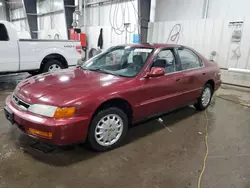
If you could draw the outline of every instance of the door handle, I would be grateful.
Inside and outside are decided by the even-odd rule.
[[[206,75],[206,73],[202,73],[202,75]]]
[[[180,80],[180,78],[178,78],[177,77],[176,82],[179,82]]]

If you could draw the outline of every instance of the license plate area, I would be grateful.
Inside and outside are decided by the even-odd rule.
[[[14,115],[13,111],[6,106],[5,108],[4,106],[4,111],[6,119],[9,120],[13,125],[14,123]]]

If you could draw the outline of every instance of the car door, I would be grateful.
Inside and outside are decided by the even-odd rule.
[[[19,60],[18,49],[18,45],[16,40],[12,40],[10,39],[6,28],[5,25],[0,23],[0,72],[15,71],[17,71],[19,66]]]
[[[182,79],[183,89],[183,97],[184,99],[187,103],[195,101],[200,95],[201,94],[201,90],[204,85],[204,81],[203,77],[205,76],[205,69],[204,64],[200,58],[195,52],[190,49],[181,47],[177,49],[177,52],[179,60],[181,64],[183,76]]]
[[[140,118],[147,117],[161,113],[166,112],[172,109],[177,108],[183,103],[182,98],[182,90],[183,90],[181,82],[182,78],[182,72],[178,70],[176,55],[173,48],[167,48],[161,50],[156,56],[153,60],[160,59],[165,59],[168,64],[165,68],[165,75],[160,77],[152,78],[140,78],[140,85],[137,91],[140,93],[139,100],[137,104],[137,110],[141,117],[137,117]]]

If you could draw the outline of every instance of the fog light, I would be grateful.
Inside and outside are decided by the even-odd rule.
[[[36,136],[37,136],[48,139],[52,139],[52,133],[50,132],[45,132],[30,128],[28,129],[30,133]]]

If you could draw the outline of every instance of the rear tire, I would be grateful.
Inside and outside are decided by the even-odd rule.
[[[55,59],[52,59],[48,60],[42,68],[41,72],[43,73],[48,72],[54,72],[65,68],[65,67],[62,62],[59,61]]]
[[[87,141],[90,147],[95,150],[100,152],[110,150],[115,148],[119,146],[122,142],[126,136],[128,129],[128,118],[126,114],[120,109],[116,107],[110,107],[101,111],[96,115],[94,117],[91,123],[89,128]]]
[[[33,76],[39,74],[39,71],[35,70],[37,71],[28,71],[29,74]]]
[[[194,106],[196,109],[197,110],[201,111],[206,109],[210,104],[212,98],[213,92],[212,86],[210,84],[206,84],[203,88],[201,94],[201,95],[198,99],[196,103],[195,102]]]

